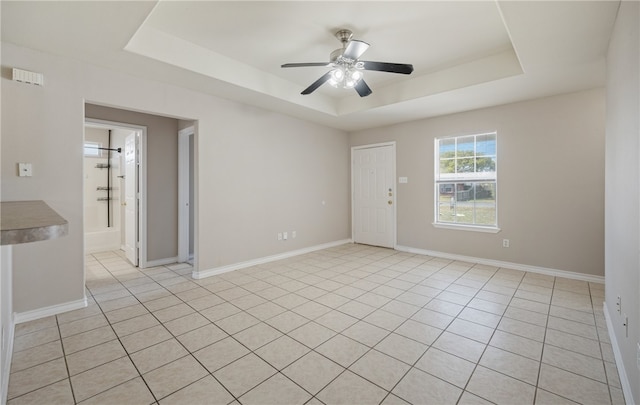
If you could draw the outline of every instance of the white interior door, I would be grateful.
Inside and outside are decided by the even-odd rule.
[[[138,132],[133,132],[125,138],[124,157],[125,163],[124,192],[125,205],[124,234],[124,249],[127,259],[136,266],[138,265],[138,220],[137,215],[138,211],[137,207],[138,203],[137,195],[138,187],[138,165],[137,140]]]
[[[355,243],[359,243],[391,248],[395,248],[395,149],[394,145],[379,146],[356,148],[352,149],[353,209],[353,235]]]
[[[193,239],[194,229],[193,216],[193,180],[193,149],[194,127],[192,126],[178,132],[178,186],[179,190],[178,199],[178,262],[187,262],[192,258],[193,250]]]

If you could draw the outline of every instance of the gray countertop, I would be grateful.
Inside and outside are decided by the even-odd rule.
[[[11,201],[9,202],[1,202],[0,209],[0,223],[1,245],[9,245],[39,241],[47,240],[67,235],[68,231],[68,221],[51,208],[43,201]]]

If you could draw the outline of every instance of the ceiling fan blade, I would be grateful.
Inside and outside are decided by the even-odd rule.
[[[373,92],[370,88],[362,78],[355,87],[354,87],[360,96],[361,97],[365,97],[371,94]]]
[[[365,70],[379,71],[395,73],[406,74],[411,74],[413,71],[413,66],[410,64],[406,64],[390,63],[382,62],[362,61]]]
[[[326,73],[304,90],[300,93],[303,95],[307,95],[310,94],[318,88],[323,84],[330,79],[331,75],[331,71],[330,71]]]
[[[312,67],[316,66],[321,67],[329,66],[330,64],[326,62],[319,62],[317,63],[288,63],[281,65],[281,68],[302,67]]]
[[[356,40],[351,40],[347,45],[342,55],[345,58],[355,60],[359,59],[362,54],[367,50],[370,45],[364,41]]]

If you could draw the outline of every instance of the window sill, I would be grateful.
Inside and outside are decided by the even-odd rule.
[[[497,233],[501,231],[501,229],[496,227],[479,226],[465,225],[451,224],[435,223],[431,224],[436,228],[456,230],[477,232],[492,233]]]

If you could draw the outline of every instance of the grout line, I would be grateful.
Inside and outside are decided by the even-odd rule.
[[[415,366],[426,353],[432,348],[434,343],[447,331],[461,337],[475,341],[474,339],[447,330],[452,323],[459,319],[460,314],[468,308],[500,317],[486,344],[482,341],[476,341],[484,345],[482,353],[475,363],[474,369],[466,383],[458,400],[460,400],[491,341],[503,319],[507,318],[526,323],[531,323],[505,315],[515,298],[535,303],[547,305],[546,321],[543,342],[543,351],[538,362],[538,375],[536,388],[539,381],[547,331],[549,330],[549,322],[551,314],[553,294],[555,290],[578,294],[574,291],[556,287],[556,277],[553,282],[552,294],[549,305],[525,298],[516,297],[517,292],[526,281],[527,272],[522,272],[518,285],[510,296],[509,301],[506,305],[488,301],[494,304],[506,307],[501,315],[496,314],[469,306],[474,299],[482,299],[477,296],[482,292],[503,295],[489,290],[483,290],[500,272],[501,268],[487,269],[487,271],[492,271],[491,276],[485,279],[485,269],[477,276],[484,281],[481,287],[471,286],[481,281],[477,278],[468,278],[473,283],[457,283],[470,274],[477,264],[435,258],[428,256],[423,256],[358,245],[353,246],[330,248],[321,253],[315,252],[302,256],[300,260],[287,259],[274,263],[259,265],[222,275],[216,276],[220,281],[230,283],[227,287],[215,292],[206,287],[213,287],[214,282],[209,282],[205,284],[187,278],[179,272],[184,269],[171,270],[168,266],[159,266],[153,269],[172,273],[173,277],[154,279],[153,276],[139,269],[135,269],[140,277],[133,277],[129,273],[130,269],[119,268],[118,262],[125,259],[116,253],[112,256],[101,259],[92,256],[97,263],[111,276],[114,285],[119,285],[136,301],[168,332],[169,336],[177,341],[188,353],[183,358],[190,355],[208,372],[207,368],[192,354],[202,348],[191,352],[177,337],[209,325],[214,325],[239,344],[247,348],[249,352],[228,364],[231,364],[250,354],[254,354],[273,367],[270,363],[258,355],[256,351],[282,337],[287,336],[292,339],[290,333],[312,322],[330,330],[336,334],[313,348],[302,356],[292,362],[297,361],[312,352],[318,354],[335,363],[336,362],[315,350],[338,335],[353,340],[367,349],[364,353],[352,362],[340,373],[323,387],[317,394],[321,392],[334,381],[344,374],[347,369],[378,387],[375,383],[349,369],[353,365],[373,350],[379,351],[375,347],[415,316],[419,311],[426,309],[452,317],[451,321],[447,324],[433,340],[431,344],[426,344],[411,338],[398,334],[404,338],[417,342],[426,347],[423,353],[412,363],[407,371],[390,390],[381,387],[386,393],[384,399],[388,397],[399,383]],[[230,315],[227,315],[213,321],[206,317],[208,324],[177,335],[167,328],[166,324],[173,321],[161,322],[156,313],[185,303],[193,313],[204,316],[201,312],[219,305],[229,304],[240,311]],[[241,332],[261,323],[271,326],[267,321],[286,312],[290,312],[305,318],[306,322],[285,333],[279,330],[283,335],[253,350],[250,349],[233,336]],[[364,319],[379,311],[403,318],[402,322],[392,329],[382,328],[387,334],[374,345],[370,346],[362,343],[345,335],[345,331],[360,322],[380,328],[381,327]],[[328,313],[335,312],[355,318],[355,323],[337,332],[317,322],[318,317],[309,317],[296,313],[295,309],[307,304],[310,301],[329,309]],[[231,335],[225,330],[220,327],[215,323],[236,315],[242,314],[254,317],[249,311],[254,308],[264,304],[269,304],[281,306],[285,311],[275,315],[264,318],[256,318],[258,322],[240,330]],[[354,302],[364,305],[368,305],[358,299],[368,293],[380,295],[389,301],[380,305],[369,305],[376,308],[371,312],[355,316],[347,312],[344,306]],[[95,297],[112,295],[117,295],[117,292],[108,290],[95,296],[87,286],[88,292],[92,299],[89,305],[95,305],[99,308],[119,342],[124,347],[120,337],[115,331],[113,325],[122,322],[128,321],[137,317],[125,319],[112,323],[106,315],[109,312],[120,310],[132,306],[128,305],[105,312],[102,307],[105,303],[126,297],[118,297],[100,302]],[[443,293],[457,294],[469,299],[454,316],[440,310],[425,308],[436,299],[454,305],[461,305],[447,300],[456,296],[442,298]],[[357,296],[350,294],[346,296],[337,294],[347,299],[343,304],[333,307],[319,303],[318,299],[329,294],[335,294],[339,290],[345,288],[357,288],[363,292]],[[292,291],[285,289],[286,293],[281,296],[270,298],[263,297],[260,292],[267,289],[276,288],[283,283],[293,281],[306,285]],[[134,293],[137,288],[152,283],[158,286],[158,291],[164,291],[168,295],[156,299],[143,302],[137,296],[157,290],[145,290]],[[403,315],[398,315],[383,308],[392,303],[404,305],[410,305],[418,308],[411,316]],[[191,301],[210,296],[217,297],[223,301],[212,306],[198,310],[189,304]],[[178,303],[151,311],[148,305],[152,302],[161,300],[172,296],[178,299]],[[232,302],[251,296],[259,297],[265,301],[256,305],[239,307]],[[412,302],[402,301],[398,298],[408,292],[427,298],[423,305],[416,305]],[[302,304],[296,304],[285,307],[278,304],[276,300],[286,296],[301,297],[305,300]],[[438,290],[437,295],[433,297],[410,291],[418,286],[422,286]],[[243,290],[248,294],[237,297],[224,298],[217,294],[236,288]],[[381,288],[398,290],[400,293],[393,298],[380,294],[373,291]],[[207,291],[207,295],[190,300],[188,292],[202,287]],[[332,281],[342,286],[332,290],[328,290],[315,286],[325,281]],[[474,296],[472,296],[449,289],[454,285],[475,290]],[[590,312],[596,322],[596,334],[601,356],[604,363],[603,347],[600,343],[595,311]],[[316,298],[309,298],[310,288],[322,289],[322,295],[311,294]],[[260,282],[270,286],[256,289],[254,285],[250,290],[247,285]],[[130,357],[130,353],[125,349],[126,353],[142,380],[147,384],[145,379],[141,375],[138,368]],[[435,287],[422,283],[430,279],[437,281],[441,284]],[[262,277],[256,277],[251,274],[258,271],[271,273]],[[593,297],[589,283],[587,283],[592,310],[593,310]],[[183,289],[177,286],[184,283],[191,283],[192,288]],[[220,381],[212,377],[225,388],[234,399],[239,400]],[[56,322],[62,346],[62,339],[59,321],[56,316]],[[183,389],[207,377],[205,376],[179,389]],[[68,375],[69,371],[66,356],[63,345],[63,352]],[[489,326],[469,320],[463,320],[484,327]],[[279,370],[276,372],[281,374],[298,386],[300,386]],[[167,341],[166,340],[138,350],[140,351]],[[363,288],[362,281],[368,282],[370,288]],[[607,381],[610,398],[612,400],[611,387]],[[96,290],[110,285],[104,284],[96,287]],[[154,399],[158,401],[155,395],[147,385]],[[208,347],[220,341],[220,339],[204,347]],[[451,384],[449,381],[434,376],[434,377]],[[392,358],[406,364],[401,360],[391,355]],[[316,396],[305,390],[308,394],[317,399]],[[436,265],[422,267],[428,263]],[[141,332],[150,328],[146,328],[133,333]],[[517,337],[527,338],[519,335],[512,334]],[[442,279],[438,274],[447,276]],[[349,290],[345,290],[341,292],[347,294]],[[164,280],[177,281],[168,283]],[[98,329],[94,328],[80,333]],[[265,380],[256,385],[264,384]],[[142,279],[146,282],[136,282]],[[79,320],[86,319],[87,317],[76,319]],[[213,371],[207,374],[213,376]],[[110,270],[107,266],[111,267],[115,270]],[[309,281],[300,281],[305,278]],[[559,331],[563,333],[574,334],[567,332]],[[421,259],[411,261],[419,257]],[[310,275],[316,277],[310,279]],[[409,265],[404,267],[403,263]],[[528,310],[523,308],[517,308],[523,310]],[[538,394],[536,390],[534,397]],[[221,369],[229,365],[224,365]],[[430,327],[434,326],[424,324]],[[577,374],[581,377],[588,378]],[[572,350],[560,348],[564,350]],[[520,380],[512,376],[508,376]]]
[[[484,348],[481,354],[476,362],[472,371],[469,376],[465,385],[463,388],[459,398],[457,402],[458,404],[465,392],[469,392],[469,393],[489,401],[487,398],[484,398],[477,394],[467,390],[468,386],[472,379],[472,378],[476,371],[487,349],[490,345],[490,343],[494,336],[496,331],[497,331],[500,324],[504,318],[504,315],[511,302],[515,296],[516,289],[513,294],[509,300],[509,304],[505,305],[505,309],[500,316],[500,320],[497,322],[496,326],[493,331],[486,344],[484,344]],[[500,268],[497,268],[490,278],[484,283],[481,289],[477,292],[469,303],[474,299],[479,298],[477,296],[483,289],[496,275],[499,272]],[[460,312],[449,325],[458,318],[459,315],[464,309],[460,311]],[[522,284],[523,275],[518,285]],[[468,302],[465,308],[474,308],[472,307],[468,307]],[[498,304],[500,303],[495,303]],[[498,314],[493,314],[496,315]],[[510,377],[513,378],[515,377]]]
[[[540,357],[537,376],[536,381],[536,389],[534,393],[534,404],[538,395],[538,391],[539,387],[543,361],[546,343],[547,331],[548,331],[549,321],[551,314],[551,304],[553,301],[553,294],[555,290],[556,281],[556,277],[554,277],[553,280],[552,293],[548,310],[545,326],[543,339],[542,350]]]
[[[158,399],[153,391],[152,391],[147,382],[142,375],[138,367],[132,359],[130,354],[127,350],[122,342],[121,337],[117,333],[112,324],[107,317],[105,313],[99,303],[95,301],[95,297],[91,291],[87,288],[91,296],[94,300],[96,305],[101,311],[101,312],[107,321],[109,326],[116,337],[116,338],[126,354],[126,356],[129,360],[135,369],[138,374],[138,376],[146,386],[149,392],[156,403],[158,402]],[[133,380],[138,377],[134,377],[115,386],[94,395],[95,396],[121,385]],[[116,278],[117,281],[129,292],[128,288],[125,286]],[[104,265],[106,271],[112,274],[110,270]],[[92,347],[98,346],[97,344]],[[135,297],[137,301],[137,297],[133,296]],[[100,366],[96,366],[95,368]]]
[[[72,384],[71,383],[71,374],[70,372],[65,349],[63,342],[63,340],[60,329],[60,324],[56,315],[55,317],[56,325],[58,329],[58,331],[63,358],[65,363],[65,367],[67,372],[67,378],[74,403],[76,403],[76,394]]]

